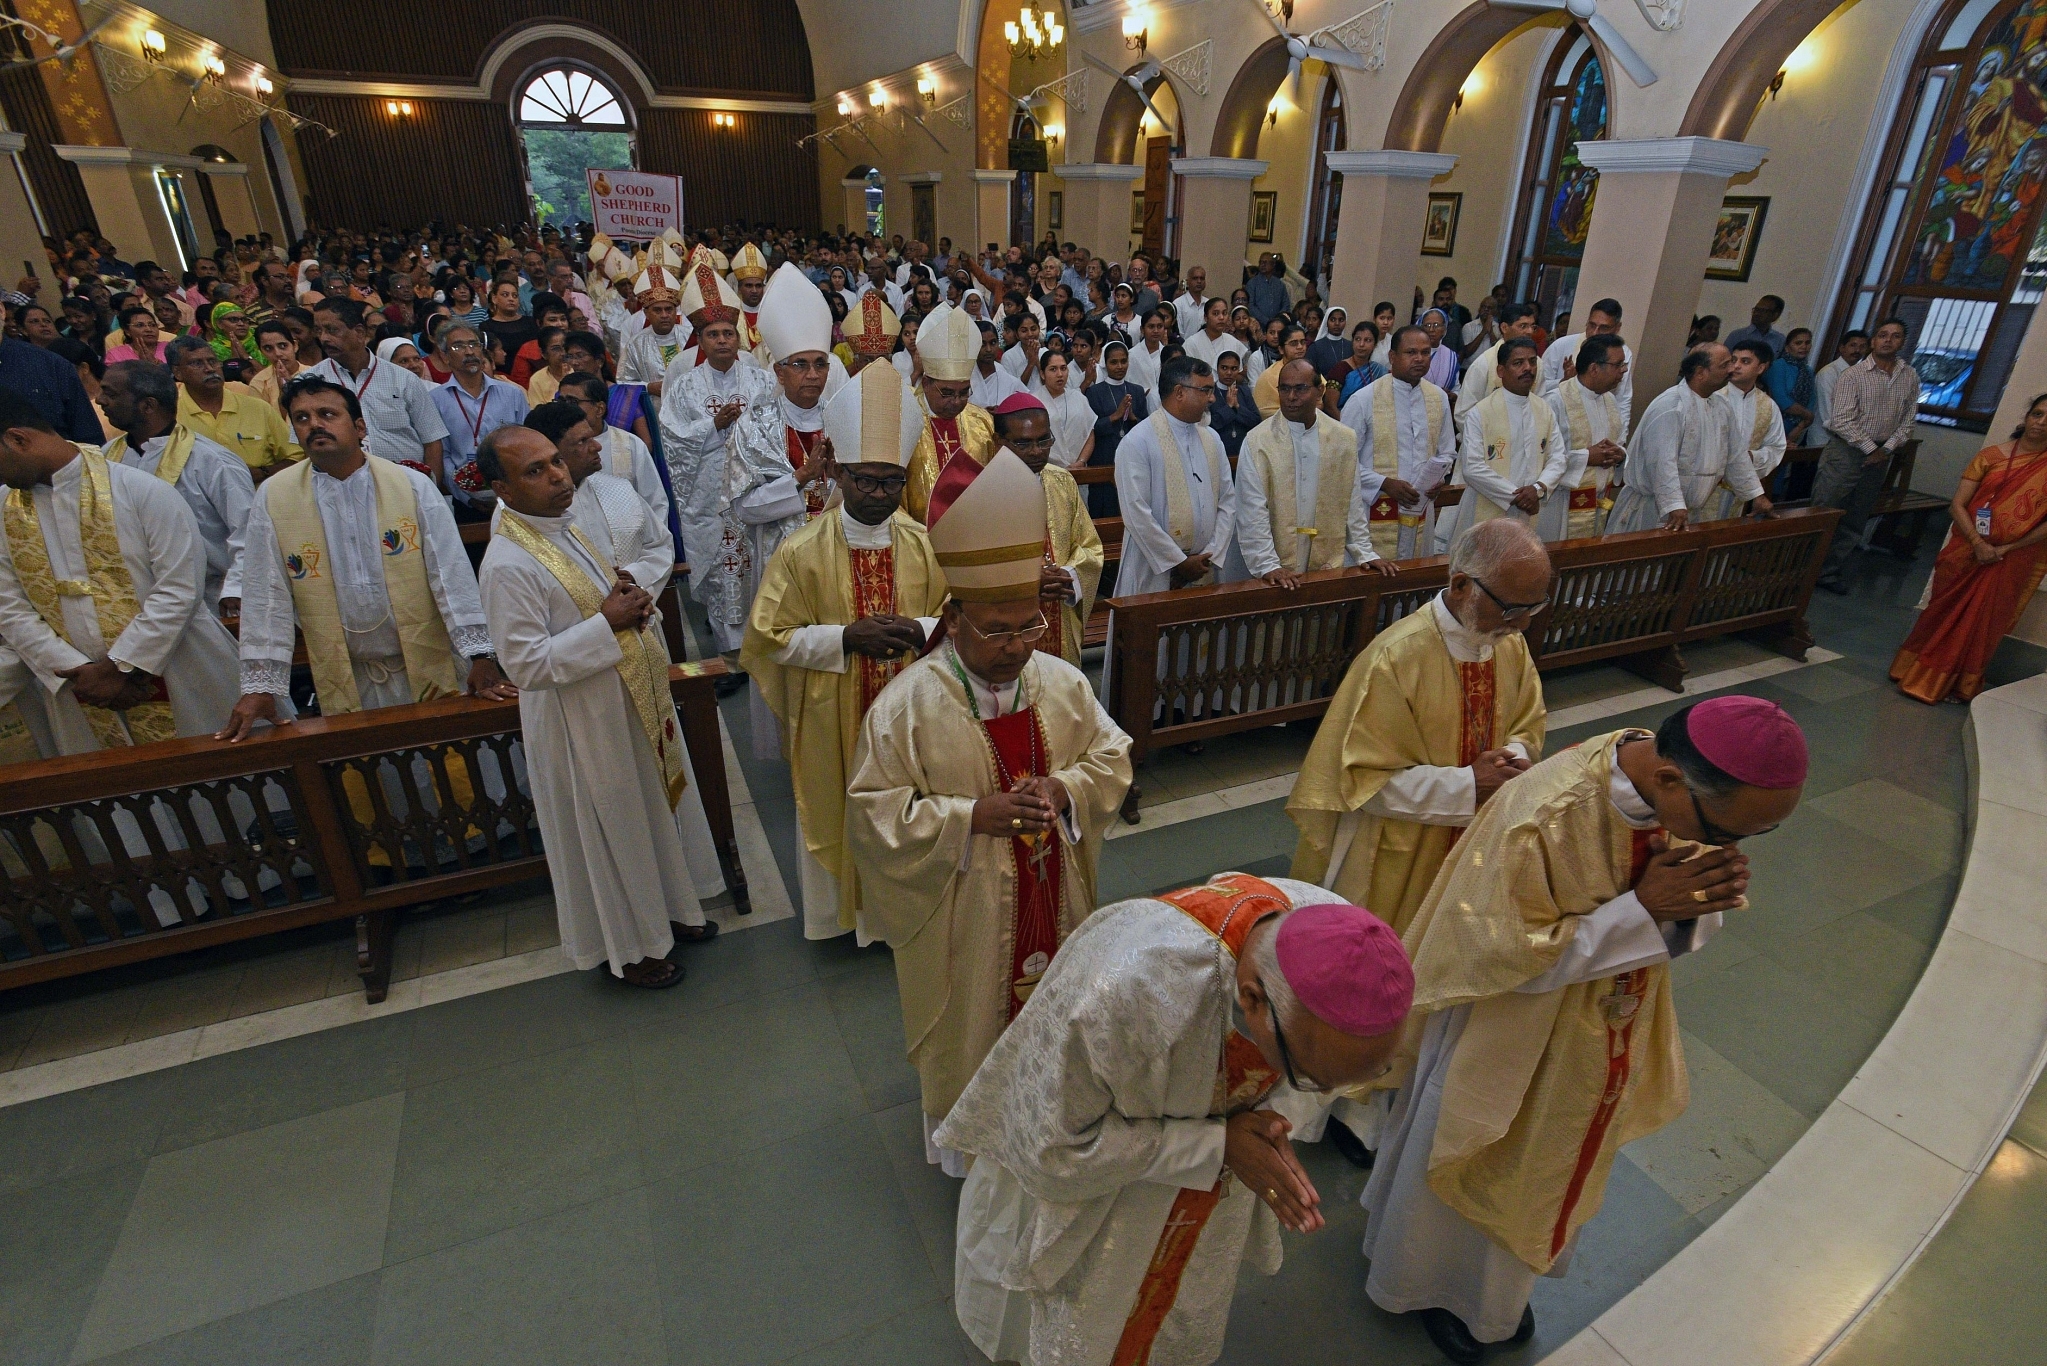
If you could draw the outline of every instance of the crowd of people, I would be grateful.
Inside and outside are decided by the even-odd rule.
[[[1796,807],[1807,762],[1797,725],[1767,701],[1722,697],[1544,758],[1544,696],[1522,636],[1553,588],[1547,543],[1772,512],[1791,445],[1819,446],[1814,498],[1849,509],[1821,582],[1837,583],[1917,399],[1902,323],[1886,322],[1815,377],[1765,301],[1744,334],[1699,342],[1638,416],[1621,303],[1596,300],[1576,330],[1498,291],[1466,311],[1455,287],[1353,321],[1273,255],[1217,296],[1204,269],[1052,243],[979,254],[924,243],[728,230],[634,244],[554,231],[317,234],[289,251],[232,242],[182,280],[88,240],[56,253],[63,324],[21,282],[0,343],[0,704],[43,756],[207,734],[238,743],[313,706],[328,716],[460,694],[514,700],[568,958],[649,990],[683,980],[676,945],[716,934],[702,904],[723,886],[671,699],[658,603],[681,568],[762,756],[788,762],[796,797],[803,933],[890,946],[932,1162],[962,1179],[956,1306],[969,1335],[996,1361],[1212,1361],[1243,1260],[1277,1271],[1280,1227],[1312,1233],[1324,1218],[1293,1144],[1326,1140],[1369,1167],[1368,1294],[1387,1310],[1416,1313],[1452,1361],[1530,1334],[1533,1279],[1566,1264],[1619,1145],[1671,1121],[1687,1100],[1667,967],[1747,903],[1741,840],[1767,834]],[[1290,879],[1224,875],[1178,894],[1097,907],[1100,842],[1131,784],[1130,744],[1078,666],[1095,599],[1255,578],[1289,592],[1311,571],[1378,572],[1446,550],[1450,586],[1367,645],[1335,693],[1287,807],[1301,834]],[[1898,658],[1912,696],[1971,695],[2004,613],[2039,581],[2047,483],[2047,399],[2014,440],[1969,467],[1921,626]],[[450,757],[444,799],[463,807],[510,776]],[[1122,518],[1122,556],[1108,581],[1096,520]],[[359,778],[346,795],[365,822],[375,802]],[[1072,469],[1111,467],[1084,495]]]

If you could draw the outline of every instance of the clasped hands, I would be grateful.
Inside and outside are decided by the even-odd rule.
[[[1661,924],[1693,919],[1706,914],[1738,909],[1749,881],[1749,860],[1733,845],[1712,848],[1692,858],[1693,849],[1671,849],[1668,837],[1659,833],[1651,838],[1652,855],[1635,889],[1635,896],[1652,918]]]
[[[1063,783],[1053,777],[1031,777],[1025,779],[1009,792],[997,793],[978,799],[973,806],[971,828],[973,834],[1006,838],[1042,834],[1050,831],[1070,805],[1070,798]]]
[[[1506,782],[1531,767],[1530,761],[1511,748],[1498,748],[1482,752],[1472,763],[1471,768],[1476,786],[1476,804],[1481,805]]]
[[[74,695],[82,705],[111,710],[126,710],[148,701],[155,688],[156,676],[138,669],[124,673],[111,659],[100,659],[56,671],[58,676],[71,681]]]
[[[925,640],[923,626],[913,618],[896,614],[877,614],[862,618],[844,628],[842,642],[847,652],[879,659],[889,658],[906,652],[921,651]]]
[[[1253,1110],[1234,1115],[1227,1120],[1224,1165],[1253,1195],[1267,1203],[1285,1227],[1299,1233],[1312,1233],[1326,1223],[1319,1209],[1319,1195],[1295,1155],[1288,1137],[1292,1127],[1289,1121],[1271,1110]]]

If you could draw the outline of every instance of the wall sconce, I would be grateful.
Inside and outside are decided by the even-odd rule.
[[[1121,27],[1126,48],[1137,51],[1141,55],[1145,52],[1148,42],[1148,17],[1141,11],[1133,10],[1124,16]]]
[[[1461,111],[1467,97],[1479,93],[1483,88],[1483,82],[1474,70],[1463,82],[1452,102],[1453,111]]]
[[[259,96],[268,97],[274,94],[274,84],[266,77],[259,74],[254,79],[253,86]]]
[[[935,81],[927,76],[919,76],[916,85],[917,93],[924,104],[928,107],[935,106],[937,93]]]
[[[728,131],[734,129],[736,125],[736,121],[732,113],[720,111],[713,114],[713,120],[714,126]]]
[[[856,112],[853,103],[849,97],[842,96],[837,103],[837,111],[840,116],[850,118]]]
[[[225,64],[217,54],[208,54],[201,58],[202,78],[216,86],[223,84],[226,72]]]
[[[387,114],[394,118],[411,118],[414,113],[414,107],[412,102],[408,100],[386,100],[386,106]]]
[[[1266,111],[1268,126],[1275,127],[1284,103],[1280,95],[1275,94],[1268,103]]]
[[[139,45],[142,57],[152,62],[160,62],[166,54],[167,41],[163,33],[154,29],[146,29],[140,38]]]
[[[887,100],[886,92],[881,90],[875,90],[868,95],[868,103],[871,109],[878,113],[885,111]]]
[[[1063,126],[1054,124],[1045,126],[1043,130],[1046,141],[1055,148],[1063,136]]]
[[[1783,65],[1777,72],[1767,88],[1770,96],[1773,100],[1780,94],[1790,74],[1803,72],[1815,64],[1817,57],[1811,37],[1809,36],[1785,58]]]

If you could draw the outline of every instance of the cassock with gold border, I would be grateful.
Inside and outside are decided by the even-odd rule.
[[[971,402],[953,419],[931,417],[920,387],[917,399],[925,421],[918,445],[911,461],[903,506],[909,514],[927,525],[932,519],[928,509],[939,478],[962,456],[971,462],[954,471],[955,494],[990,459],[996,447],[991,414]],[[970,381],[981,344],[978,326],[969,315],[943,303],[924,319],[918,334],[918,352],[927,378],[951,382]]]

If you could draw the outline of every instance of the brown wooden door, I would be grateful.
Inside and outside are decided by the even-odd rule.
[[[1168,199],[1171,179],[1171,139],[1165,135],[1148,139],[1146,147],[1142,244],[1147,252],[1157,255],[1164,253]]]

